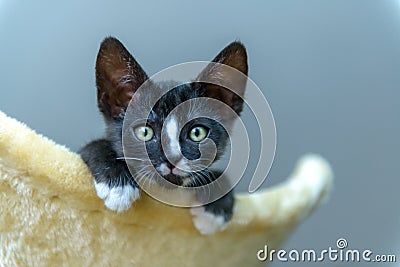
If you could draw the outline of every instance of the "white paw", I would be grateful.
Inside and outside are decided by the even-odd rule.
[[[107,184],[103,183],[95,183],[95,187],[97,194],[100,198],[104,200],[106,207],[113,211],[122,212],[130,208],[132,203],[139,198],[139,192],[138,188],[135,188],[130,185],[121,186],[115,187],[110,188]]]
[[[195,226],[200,233],[204,235],[209,235],[213,234],[218,231],[222,231],[226,229],[227,225],[225,221],[223,216],[219,215],[215,215],[212,213],[205,211],[205,207],[195,207],[190,209],[190,211],[193,216],[193,222]]]

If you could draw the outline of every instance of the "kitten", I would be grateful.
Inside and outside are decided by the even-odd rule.
[[[209,67],[200,73],[198,77],[205,77],[210,80],[215,79],[235,83],[240,89],[237,95],[221,86],[209,83],[196,82],[180,85],[163,95],[152,109],[145,125],[138,126],[134,131],[136,138],[145,142],[149,160],[154,167],[163,178],[176,185],[191,187],[207,184],[216,179],[221,173],[207,169],[189,172],[183,170],[182,166],[187,167],[187,161],[200,158],[199,145],[203,139],[210,138],[216,144],[217,150],[216,160],[221,156],[229,139],[226,129],[214,120],[206,118],[198,118],[184,125],[180,133],[177,130],[180,123],[179,118],[172,116],[165,122],[167,115],[177,106],[186,100],[202,97],[210,97],[221,101],[230,106],[238,115],[242,110],[246,79],[238,78],[233,72],[223,69]],[[96,79],[98,106],[104,117],[106,124],[106,138],[93,141],[88,144],[79,151],[82,158],[88,166],[94,177],[94,183],[98,196],[104,200],[107,208],[120,212],[127,210],[135,200],[139,198],[139,188],[128,168],[122,147],[122,126],[129,102],[136,91],[149,77],[120,41],[112,37],[108,37],[102,42],[97,56],[96,67]],[[191,210],[196,228],[203,234],[210,234],[225,227],[226,223],[231,219],[234,202],[233,193],[230,192],[221,198],[213,202]],[[214,58],[213,62],[224,64],[236,69],[246,75],[248,71],[247,56],[244,46],[238,42],[233,42],[226,47]],[[144,105],[146,95],[161,91],[171,83],[155,83],[132,105]],[[234,120],[221,110],[209,110],[213,108],[199,102],[198,110],[208,110],[232,125]],[[167,147],[163,149],[160,142],[163,123],[166,129]],[[138,161],[138,168],[143,161]],[[181,153],[176,153],[179,148]]]

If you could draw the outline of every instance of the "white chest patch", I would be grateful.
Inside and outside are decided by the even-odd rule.
[[[179,135],[178,128],[178,124],[176,118],[177,117],[171,116],[165,123],[165,128],[167,135],[168,141],[168,146],[167,148],[171,154],[176,155],[180,155]]]

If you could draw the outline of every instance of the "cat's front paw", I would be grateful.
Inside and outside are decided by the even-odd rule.
[[[119,212],[123,212],[130,208],[133,202],[139,198],[140,194],[138,188],[131,185],[132,184],[119,185],[112,187],[105,183],[99,182],[100,183],[95,182],[95,187],[97,194],[100,198],[104,200],[105,206],[111,210]]]
[[[217,215],[212,212],[208,211],[206,211],[205,207],[201,206],[202,207],[193,207],[190,211],[193,216],[193,222],[196,228],[201,234],[205,235],[209,235],[213,234],[218,231],[222,231],[226,229],[227,225],[227,223],[223,215]]]

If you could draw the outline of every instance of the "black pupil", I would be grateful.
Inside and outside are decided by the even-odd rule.
[[[194,133],[197,138],[200,134],[200,132],[199,128],[196,128],[195,131],[195,133]]]
[[[148,132],[148,129],[146,127],[144,130],[144,136],[147,136]]]

